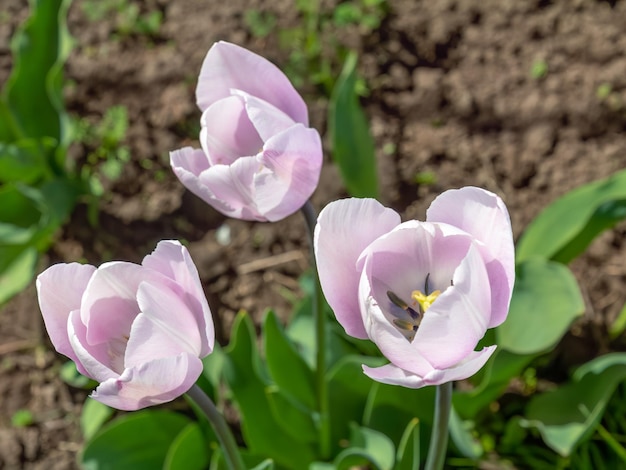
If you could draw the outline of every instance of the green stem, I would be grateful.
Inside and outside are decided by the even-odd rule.
[[[211,399],[204,392],[200,387],[194,384],[186,395],[204,412],[212,426],[214,431],[218,438],[228,466],[232,470],[247,470],[243,461],[234,437],[226,422]]]
[[[600,436],[619,457],[623,461],[621,462],[626,462],[626,450],[611,434],[602,424],[598,424],[597,431]]]
[[[315,376],[316,392],[318,402],[320,441],[320,451],[322,458],[328,458],[330,455],[330,431],[329,410],[328,391],[326,381],[326,343],[325,320],[322,299],[322,294],[317,271],[315,259],[314,244],[314,231],[317,220],[317,215],[310,201],[307,201],[301,210],[305,218],[308,230],[310,245],[311,259],[315,288],[313,299],[313,309],[315,318],[316,338],[316,372]]]
[[[447,450],[448,436],[448,426],[451,408],[452,386],[452,382],[448,382],[437,386],[436,391],[434,418],[428,454],[426,463],[425,470],[439,470],[443,469]]]

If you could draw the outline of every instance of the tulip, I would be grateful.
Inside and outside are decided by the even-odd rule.
[[[170,401],[189,390],[201,374],[203,366],[201,358],[211,353],[214,345],[214,328],[210,310],[202,288],[198,274],[186,248],[176,241],[161,241],[153,253],[144,258],[141,265],[125,262],[109,262],[98,267],[74,263],[53,265],[38,276],[36,284],[39,302],[46,328],[56,350],[74,361],[80,373],[101,383],[92,394],[93,398],[109,406],[122,410],[134,410]]]
[[[380,382],[416,388],[468,378],[479,370],[495,350],[495,345],[474,351],[487,329],[500,324],[506,319],[514,281],[514,251],[510,219],[504,203],[493,193],[472,186],[445,192],[435,199],[428,210],[425,222],[413,220],[402,223],[396,212],[371,199],[348,199],[332,202],[320,214],[315,232],[315,252],[322,289],[338,321],[350,336],[373,341],[390,363],[377,368],[363,366],[364,372],[371,378]]]
[[[301,208],[317,187],[323,157],[320,137],[317,131],[308,127],[307,106],[283,73],[269,61],[241,47],[225,42],[218,42],[211,47],[203,63],[196,92],[197,103],[202,112],[200,139],[201,149],[186,147],[170,153],[170,160],[174,173],[187,188],[224,215],[245,220],[272,221],[283,219]]]

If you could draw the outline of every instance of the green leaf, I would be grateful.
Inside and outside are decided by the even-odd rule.
[[[52,137],[60,144],[67,144],[67,117],[62,103],[63,65],[71,49],[71,41],[66,25],[67,11],[71,0],[31,0],[31,15],[12,40],[12,48],[14,59],[14,67],[5,87],[4,94],[8,107],[22,135],[30,137]]]
[[[580,187],[568,193],[547,207],[530,223],[516,247],[517,261],[522,262],[533,256],[540,256],[566,264],[583,252],[595,237],[603,231],[614,226],[618,222],[626,217],[626,169],[606,179],[594,182]]]
[[[369,130],[368,122],[360,106],[355,89],[357,81],[356,68],[358,57],[356,53],[352,52],[347,56],[341,73],[333,90],[329,105],[328,120],[333,152],[333,158],[338,165],[350,196],[378,198],[378,187],[375,148],[374,142]]]
[[[163,470],[201,470],[207,467],[209,461],[209,457],[205,441],[199,425],[196,423],[191,422],[179,433],[169,447],[163,466]]]
[[[85,440],[89,441],[109,418],[110,418],[115,410],[89,397],[85,400],[80,419],[80,426]]]
[[[318,436],[318,434],[311,410],[305,408],[298,403],[294,402],[280,392],[279,388],[269,387],[266,390],[267,398],[274,418],[281,426],[285,432],[294,436],[298,441],[308,443],[315,443]]]
[[[573,320],[584,313],[584,302],[574,276],[566,266],[539,258],[531,258],[518,265],[516,280],[507,321],[496,329],[497,342],[500,347],[516,354],[535,354],[546,351],[553,347],[567,331]]]
[[[612,353],[595,359],[580,367],[573,376],[573,381],[553,391],[539,395],[532,399],[526,410],[526,419],[521,424],[530,427],[536,427],[540,432],[545,443],[562,456],[569,456],[579,443],[591,435],[600,421],[607,404],[617,385],[626,378],[626,353]]]
[[[275,467],[273,462],[271,459],[267,459],[262,462],[253,468],[252,470],[274,470]]]
[[[32,199],[31,194],[24,194],[23,187],[19,187],[12,185],[6,185],[0,188],[0,244],[24,244],[29,242],[32,238],[37,230],[42,214],[37,200]]]
[[[83,467],[87,470],[151,470],[157,468],[162,468],[171,447],[179,435],[190,423],[189,419],[180,414],[164,411],[145,410],[123,415],[106,426],[91,440],[87,443],[83,451],[81,459]]]
[[[31,281],[33,277],[38,257],[37,251],[34,247],[11,246],[0,246],[0,305],[25,288]]]
[[[47,169],[46,155],[52,154],[55,144],[51,139],[24,139],[17,142],[8,144],[0,141],[0,183],[15,182],[20,182],[29,184],[34,182],[43,177]]]
[[[398,470],[420,470],[420,426],[419,419],[415,418],[408,422],[408,424],[404,431],[397,450],[396,459],[397,461],[395,469]]]
[[[299,441],[292,435],[284,431],[280,424],[275,421],[266,393],[267,384],[264,379],[264,375],[255,342],[256,341],[254,326],[248,315],[242,312],[236,317],[233,327],[230,344],[225,350],[227,360],[224,366],[224,375],[239,408],[242,418],[242,431],[246,442],[251,453],[271,458],[278,464],[291,468],[306,468],[308,464],[314,460],[311,447]]]
[[[331,438],[336,451],[339,449],[339,443],[348,438],[350,431],[350,422],[361,422],[370,389],[375,383],[362,372],[362,364],[367,364],[371,366],[384,364],[384,360],[361,356],[351,355],[343,358],[327,372],[327,382],[329,397],[329,411],[331,434]]]
[[[456,389],[453,393],[453,401],[454,407],[462,419],[474,419],[478,414],[482,410],[499,397],[509,384],[511,378],[519,375],[530,362],[534,359],[535,355],[522,355],[514,354],[502,348],[498,348],[481,371],[482,379],[479,383],[473,390],[460,392]]]
[[[421,447],[427,448],[434,411],[435,395],[435,387],[427,387],[416,389],[374,382],[369,394],[363,420],[364,425],[383,433],[389,437],[393,442],[400,442],[408,423],[417,418],[420,424]]]
[[[273,311],[268,311],[263,325],[265,356],[272,379],[280,389],[282,393],[312,410],[316,408],[315,388],[312,371],[286,336]]]
[[[452,408],[449,423],[449,429],[451,440],[462,455],[473,460],[478,460],[483,454],[483,449],[479,442],[472,435],[471,431],[473,426],[471,421],[461,419],[453,406]]]
[[[351,431],[350,447],[339,454],[335,461],[336,469],[349,469],[365,460],[374,465],[375,468],[381,470],[392,470],[395,460],[395,448],[393,442],[385,435],[375,430],[362,427],[352,424]]]

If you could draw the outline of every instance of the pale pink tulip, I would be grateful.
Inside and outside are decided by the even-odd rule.
[[[322,289],[339,322],[350,336],[373,341],[390,363],[378,368],[363,367],[366,374],[377,381],[414,388],[468,378],[479,370],[495,350],[495,346],[486,347],[479,351],[474,350],[487,330],[500,324],[506,319],[514,281],[514,250],[510,219],[504,203],[493,193],[474,187],[446,191],[435,199],[428,210],[426,222],[413,220],[401,223],[399,214],[372,199],[348,199],[332,202],[320,214],[315,232],[315,250]]]
[[[91,396],[104,404],[122,410],[134,410],[170,401],[184,393],[195,383],[202,371],[202,358],[211,353],[214,345],[214,328],[211,313],[196,269],[186,248],[176,241],[161,241],[153,253],[144,258],[141,265],[125,262],[109,262],[98,267],[74,263],[53,265],[37,277],[37,287],[39,302],[46,328],[56,350],[74,361],[79,372],[101,383]]]
[[[269,61],[241,47],[225,42],[218,42],[211,47],[203,63],[196,92],[197,102],[202,111],[200,139],[201,149],[186,147],[170,153],[170,160],[174,173],[188,189],[219,211],[228,216],[245,220],[274,221],[284,218],[300,209],[312,194],[318,183],[323,156],[321,142],[318,132],[308,127],[307,106],[283,73]]]

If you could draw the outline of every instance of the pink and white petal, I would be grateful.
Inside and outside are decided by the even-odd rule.
[[[465,231],[482,243],[481,252],[486,262],[489,275],[489,280],[492,287],[492,315],[489,327],[494,327],[502,323],[507,315],[515,277],[514,246],[510,218],[504,202],[495,194],[480,188],[472,187],[466,187],[456,190],[450,190],[443,193],[433,201],[427,212],[427,221],[432,222],[443,222],[457,227]]]
[[[473,350],[486,331],[491,312],[491,296],[484,262],[477,248],[472,244],[468,250],[467,254],[455,272],[453,279],[454,285],[446,289],[436,300],[425,313],[412,344],[418,353],[437,369],[446,369],[459,362]],[[388,357],[392,362],[397,363],[394,357]]]
[[[497,346],[491,346],[482,349],[481,351],[473,351],[467,358],[457,365],[447,369],[441,370],[434,369],[423,377],[414,374],[392,364],[388,364],[377,368],[374,368],[363,365],[363,370],[366,375],[379,382],[394,385],[398,385],[410,388],[419,388],[431,385],[438,385],[449,382],[466,379],[472,376],[482,368],[491,356],[495,350]]]
[[[286,113],[295,121],[308,126],[308,111],[305,103],[283,72],[268,60],[242,47],[226,42],[221,41],[214,44],[209,51],[203,62],[196,90],[196,97],[198,105],[202,111],[216,101],[231,95],[231,89],[240,90],[269,102]]]
[[[203,366],[201,360],[193,355],[182,353],[175,357],[161,358],[131,369],[126,369],[119,378],[103,381],[92,394],[91,397],[111,407],[122,410],[131,411],[171,401],[189,390],[201,374]]]
[[[255,183],[255,190],[257,209],[270,221],[280,220],[292,214],[301,208],[311,196],[315,190],[319,181],[323,156],[320,137],[316,130],[297,124],[270,139],[265,145],[260,160],[269,172],[258,173]]]
[[[466,379],[472,376],[482,368],[495,351],[497,346],[492,346],[486,347],[479,351],[473,351],[459,363],[449,368],[441,370],[434,370],[423,378],[425,385],[437,385],[449,382]]]
[[[244,100],[246,112],[254,128],[260,137],[264,142],[276,135],[293,126],[296,122],[282,111],[271,104],[257,97],[253,96],[241,91],[232,91],[236,96],[240,97]]]
[[[175,151],[170,152],[170,163],[173,171],[184,186],[193,193],[220,212],[226,215],[235,217],[236,213],[240,212],[223,201],[217,199],[210,189],[201,178],[210,167],[207,155],[200,149],[194,149],[190,147],[186,147]]]
[[[227,215],[246,220],[266,221],[267,219],[257,210],[254,183],[257,172],[264,170],[256,157],[241,157],[229,166],[221,165],[214,166],[203,172],[200,178],[202,184],[211,188],[214,198],[221,201],[233,209]]]
[[[413,373],[405,371],[405,370],[392,364],[388,364],[380,367],[370,367],[364,364],[362,367],[365,374],[372,379],[378,382],[393,385],[398,385],[415,389],[420,388],[428,384],[425,383],[422,377]]]
[[[81,302],[81,317],[83,324],[88,325],[87,340],[90,345],[109,341],[112,338],[120,338],[127,335],[130,330],[131,325],[139,311],[136,299],[136,295],[139,284],[144,281],[163,281],[164,276],[157,272],[133,263],[123,262],[110,262],[102,265],[95,271],[86,288]]]
[[[87,329],[80,319],[80,310],[75,310],[71,312],[68,324],[68,330],[69,338],[75,357],[71,357],[76,364],[78,371],[82,374],[100,382],[114,377],[118,377],[123,370],[123,362],[121,357],[116,358],[110,344],[102,343],[95,345],[89,345],[87,341]],[[118,346],[114,344],[113,347]]]
[[[88,283],[96,269],[94,266],[75,263],[68,264],[57,264],[50,267],[37,277],[36,285],[39,303],[46,329],[55,348],[58,352],[74,360],[75,358],[68,336],[68,321],[71,311],[80,309],[81,299]]]
[[[223,164],[227,165],[232,164],[238,157],[254,155],[262,148],[263,141],[247,114],[246,106],[242,97],[236,96],[230,96],[214,103],[203,112],[201,119],[200,143],[211,165]]]
[[[315,230],[314,239],[315,254],[322,289],[337,319],[349,335],[363,339],[368,337],[360,312],[359,291],[360,274],[357,270],[357,261],[365,248],[375,239],[391,230],[400,223],[400,216],[394,211],[385,207],[374,199],[359,199],[353,198],[332,202],[321,211]]]
[[[196,268],[187,249],[176,240],[164,240],[159,242],[155,250],[142,261],[143,266],[157,271],[175,281],[168,286],[182,297],[196,320],[199,329],[202,333],[201,338],[202,346],[198,357],[204,357],[212,351],[214,345],[215,331],[211,312]]]
[[[199,357],[202,345],[201,334],[196,319],[193,314],[188,308],[183,298],[162,284],[144,282],[139,285],[137,296],[139,305],[142,313],[137,317],[130,331],[130,337],[126,351],[125,367],[133,367],[143,362],[147,362],[145,356],[138,359],[136,354],[141,355],[143,346],[149,347],[149,343],[153,343],[155,347],[153,358],[158,357],[173,356],[183,352],[195,355]],[[163,341],[161,353],[156,352],[161,339]],[[138,321],[141,315],[142,320]]]

